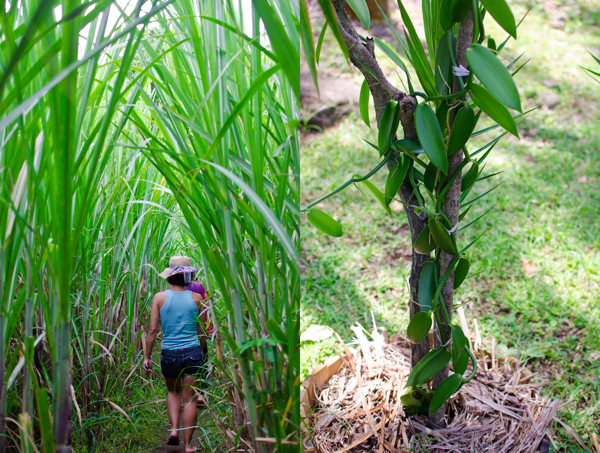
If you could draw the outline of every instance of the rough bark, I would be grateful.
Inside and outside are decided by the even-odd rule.
[[[466,60],[466,51],[471,45],[473,38],[473,17],[472,10],[470,10],[465,21],[460,24],[457,39],[457,46],[455,55],[456,63],[468,69],[468,64]],[[461,175],[459,174],[447,193],[444,202],[444,212],[454,227],[458,223],[461,188]],[[442,295],[450,321],[452,318],[452,313],[454,290],[454,271],[452,271],[442,288]],[[461,150],[450,157],[448,177],[452,176],[463,160],[463,151]],[[445,273],[455,256],[442,252],[440,258],[440,276]],[[445,403],[441,409],[431,416],[430,422],[438,426],[444,426],[444,413],[447,405]],[[433,389],[437,389],[448,376],[449,367],[447,366],[433,378]],[[440,318],[442,322],[441,328],[447,341],[451,338],[450,328],[446,323],[440,307]],[[452,92],[456,93],[461,89],[456,76],[453,81]],[[456,109],[452,109],[450,120],[450,127],[452,127]],[[436,347],[440,347],[440,338],[436,337],[434,343]]]
[[[385,107],[392,98],[400,102],[401,116],[401,122],[405,139],[417,139],[417,134],[414,119],[414,113],[416,106],[416,100],[397,89],[387,80],[376,60],[374,52],[374,43],[372,38],[367,38],[366,43],[361,40],[347,15],[344,5],[344,0],[334,0],[333,4],[337,17],[340,30],[348,49],[351,62],[362,73],[366,80],[373,98],[378,127]],[[411,234],[412,254],[412,265],[409,279],[410,293],[410,319],[421,309],[418,303],[418,286],[422,265],[430,256],[416,253],[414,249],[414,243],[421,232],[427,224],[427,217],[425,213],[417,214],[414,207],[417,203],[413,193],[413,189],[407,177],[404,181],[398,193],[408,219]],[[411,344],[411,360],[413,367],[429,352],[429,340],[427,336],[424,341],[417,345]],[[397,156],[397,154],[390,159],[389,168]]]

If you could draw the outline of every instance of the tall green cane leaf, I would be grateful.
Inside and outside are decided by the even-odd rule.
[[[418,137],[425,153],[432,163],[446,175],[448,171],[448,162],[445,145],[441,130],[436,116],[431,107],[424,103],[417,106],[415,116],[415,120]]]
[[[481,0],[482,5],[486,8],[487,11],[506,32],[510,34],[513,38],[517,39],[517,28],[514,16],[510,8],[505,0]]]
[[[522,112],[520,97],[516,86],[512,77],[506,68],[491,51],[485,47],[478,44],[473,44],[466,52],[466,57],[471,69],[481,82],[493,96],[505,105],[518,111]]]
[[[50,409],[49,407],[47,393],[45,388],[38,388],[35,390],[38,413],[40,420],[40,428],[42,440],[43,452],[46,453],[54,453],[54,439],[50,414]]]
[[[506,107],[493,96],[483,87],[479,85],[471,85],[471,97],[474,103],[485,113],[502,127],[512,134],[519,138],[518,131],[514,120]]]
[[[281,20],[273,7],[269,4],[267,0],[255,0],[251,3],[263,21],[271,45],[278,58],[280,64],[288,78],[295,94],[298,99],[300,98],[300,67],[299,54],[290,39]]]
[[[288,234],[282,226],[278,219],[265,203],[248,184],[229,170],[217,164],[203,160],[207,164],[213,167],[223,174],[242,189],[247,196],[251,199],[257,208],[269,223],[274,232],[282,244],[286,252],[291,259],[291,263],[299,269],[299,260],[298,251],[291,240]]]
[[[211,145],[205,153],[205,156],[210,156],[215,149],[219,146],[221,141],[227,132],[256,92],[266,83],[270,80],[270,77],[280,69],[282,65],[278,64],[270,68],[255,78],[253,83],[244,94],[244,96],[240,99],[231,112],[215,137]]]

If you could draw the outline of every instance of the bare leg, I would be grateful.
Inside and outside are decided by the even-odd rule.
[[[182,392],[181,394],[183,398],[183,418],[184,432],[185,452],[189,453],[197,451],[190,446],[197,421],[197,414],[196,395],[191,387],[196,384],[196,377],[187,375],[183,377]]]
[[[169,416],[172,426],[172,430],[169,436],[175,436],[179,437],[179,421],[181,405],[182,389],[181,380],[179,379],[165,377],[168,390],[167,401],[167,407]]]

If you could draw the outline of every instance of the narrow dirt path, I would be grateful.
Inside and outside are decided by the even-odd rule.
[[[170,423],[166,426],[162,427],[159,436],[162,440],[162,444],[151,452],[154,453],[183,453],[185,452],[183,437],[183,431],[179,431],[180,437],[180,442],[178,446],[167,445],[168,434],[171,427]],[[210,414],[205,410],[198,409],[198,417],[197,426],[201,426],[202,421],[210,418]],[[196,448],[202,448],[202,444],[199,442],[200,432],[196,427],[193,437],[192,446]],[[182,412],[180,412],[180,424],[179,428],[183,428],[182,422],[183,416]]]

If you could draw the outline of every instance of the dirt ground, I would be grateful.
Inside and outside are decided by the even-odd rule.
[[[180,442],[179,446],[175,446],[167,445],[168,436],[171,425],[169,424],[162,428],[159,437],[162,437],[162,444],[151,452],[154,453],[183,453],[184,451],[183,431],[180,431]],[[197,426],[199,426],[202,422],[210,417],[209,411],[199,409]],[[200,432],[197,428],[194,433],[192,444],[194,448],[203,447],[199,440]],[[182,428],[182,421],[183,415],[180,411],[180,428]]]

